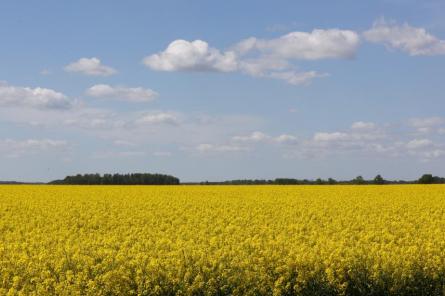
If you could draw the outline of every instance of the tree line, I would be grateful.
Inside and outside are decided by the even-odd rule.
[[[269,179],[270,180],[262,179],[247,179],[233,180],[218,182],[211,182],[207,181],[198,183],[204,185],[371,185],[400,184],[445,184],[445,178],[434,176],[431,174],[424,174],[419,179],[410,181],[400,180],[385,180],[379,173],[375,178],[368,180],[364,179],[361,175],[351,180],[336,180],[332,178],[324,179],[319,178],[314,180],[306,179],[283,178]]]
[[[351,180],[336,180],[332,178],[324,179],[303,179],[287,178],[265,179],[244,179],[215,182],[203,181],[205,182],[197,182],[181,183],[179,178],[170,175],[162,174],[141,173],[119,174],[95,174],[79,174],[65,177],[64,179],[51,181],[47,184],[64,185],[132,185],[213,185],[371,185],[400,184],[445,184],[445,178],[426,174],[422,175],[419,179],[410,181],[402,180],[386,180],[379,174],[375,178],[366,180],[361,175]],[[8,181],[0,181],[0,184],[45,184],[43,183],[35,183]]]
[[[105,174],[103,175],[95,173],[97,174],[79,174],[72,176],[68,176],[61,180],[54,180],[48,184],[75,185],[176,185],[180,184],[180,180],[174,176],[161,174],[140,173],[122,174]]]

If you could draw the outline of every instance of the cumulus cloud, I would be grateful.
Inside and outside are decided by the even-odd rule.
[[[5,139],[0,141],[0,152],[7,157],[19,157],[28,154],[35,154],[40,153],[46,151],[59,150],[63,150],[67,148],[68,144],[66,141],[59,140],[45,139],[33,139],[21,140]]]
[[[176,40],[170,43],[164,51],[145,57],[143,61],[148,68],[159,71],[203,71],[226,72],[240,72],[255,77],[278,79],[293,85],[307,84],[313,79],[327,76],[327,74],[314,71],[304,71],[297,69],[290,60],[314,60],[332,58],[353,58],[360,42],[358,34],[349,30],[330,29],[324,30],[317,29],[310,32],[293,32],[275,39],[260,39],[253,37],[243,40],[232,46],[229,50],[223,51],[209,46],[207,42],[200,40],[191,41],[183,40]]]
[[[407,147],[406,153],[411,156],[418,157],[421,161],[426,162],[436,159],[441,158],[445,156],[445,147],[436,143],[432,142],[423,141],[423,142],[414,140],[415,142],[411,141],[406,145],[411,144],[415,145],[412,147]]]
[[[412,27],[406,23],[400,25],[394,22],[389,22],[384,19],[380,19],[374,23],[371,29],[362,33],[367,41],[375,43],[381,43],[391,49],[397,49],[405,52],[412,56],[416,56],[427,55],[425,56],[441,55],[445,54],[445,40],[442,40],[429,33],[423,28]]]
[[[314,79],[328,76],[328,73],[320,73],[316,71],[303,71],[299,70],[290,62],[293,60],[315,60],[331,58],[351,58],[355,56],[359,43],[359,37],[357,33],[347,30],[332,29],[324,30],[317,29],[310,32],[292,32],[278,38],[272,39],[260,39],[253,37],[241,41],[231,48],[240,56],[240,61],[239,66],[241,71],[252,76],[269,78],[282,80],[293,85],[306,85]]]
[[[140,124],[153,125],[165,124],[170,125],[177,125],[179,124],[179,120],[178,115],[175,114],[170,112],[155,112],[157,113],[152,113],[146,114],[141,117],[136,122]]]
[[[73,101],[71,100],[64,94],[51,89],[38,87],[34,88],[28,87],[22,87],[9,85],[5,82],[0,82],[0,106],[19,107],[24,107],[46,109],[70,109],[73,105]]]
[[[323,30],[321,29],[316,29],[311,32],[292,32],[278,38],[272,39],[259,39],[252,37],[241,41],[234,47],[240,54],[245,54],[254,50],[258,50],[264,54],[270,55],[284,59],[316,60],[330,58],[353,58],[359,45],[359,36],[356,32],[348,30],[332,29]]]
[[[414,157],[422,161],[427,161],[444,156],[445,144],[431,139],[421,138],[410,139],[411,135],[410,132],[406,133],[394,132],[387,126],[383,128],[374,123],[359,121],[352,124],[350,130],[327,132],[317,132],[310,138],[298,141],[296,145],[288,146],[293,148],[286,156],[305,157],[311,158],[329,155],[335,155],[344,154],[349,156],[351,153],[363,155],[378,155],[384,157]],[[430,124],[436,124],[436,121],[421,121],[422,125],[425,123]]]
[[[356,150],[370,151],[389,152],[387,145],[387,141],[381,141],[387,139],[387,132],[383,129],[378,128],[375,123],[359,121],[352,124],[350,129],[345,131],[323,132],[315,132],[311,139],[304,141],[305,149],[308,150],[318,151],[324,153],[331,153],[334,151],[347,151]]]
[[[222,52],[215,48],[210,47],[207,42],[201,40],[197,40],[190,42],[186,40],[176,40],[171,42],[164,51],[145,57],[143,61],[146,66],[154,70],[163,71],[206,71],[229,72],[237,70],[237,57],[233,51]]]
[[[90,58],[80,58],[79,60],[68,65],[64,69],[68,72],[76,72],[91,76],[109,76],[113,75],[117,73],[117,71],[111,67],[103,65],[101,62],[101,60],[95,57]]]
[[[140,87],[130,88],[118,86],[112,86],[105,84],[98,84],[91,87],[86,91],[87,95],[98,98],[113,98],[133,102],[149,102],[155,99],[159,94],[150,89]]]

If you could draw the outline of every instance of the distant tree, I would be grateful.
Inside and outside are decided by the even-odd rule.
[[[422,175],[418,180],[418,183],[423,184],[430,184],[434,183],[434,176],[433,178],[432,174],[426,174]]]
[[[286,178],[278,178],[276,179],[275,179],[274,183],[280,185],[296,185],[301,183],[296,179]]]
[[[379,173],[374,179],[374,184],[378,185],[382,185],[385,184],[385,181]]]
[[[65,179],[52,181],[51,184],[62,184],[85,185],[153,185],[176,185],[180,183],[179,179],[175,177],[168,175],[159,174],[137,173],[132,174],[105,174],[102,176],[99,174],[83,174],[85,175],[78,174],[74,176],[67,176]]]
[[[444,184],[445,182],[445,178],[436,176],[434,176],[433,179],[433,183],[436,184]]]
[[[333,185],[337,183],[337,181],[336,180],[332,178],[328,178],[328,182],[327,180],[328,184]]]
[[[352,180],[352,183],[357,185],[361,185],[366,183],[363,177],[361,176],[357,176],[356,178]]]
[[[315,184],[318,185],[323,185],[324,183],[324,182],[321,178],[317,178],[315,181]]]
[[[417,183],[424,184],[444,184],[445,182],[445,178],[437,177],[439,176],[434,176],[431,174],[425,174],[420,178],[418,179]]]
[[[445,182],[445,178],[437,177],[439,176],[434,176],[430,174],[425,174],[417,180],[417,183],[424,184],[444,184]]]

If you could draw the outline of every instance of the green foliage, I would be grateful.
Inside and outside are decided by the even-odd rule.
[[[365,184],[366,182],[362,176],[358,176],[350,182],[352,182],[352,184],[361,185]]]
[[[431,174],[424,174],[419,178],[418,183],[423,184],[441,184],[445,183],[445,178],[437,177],[439,176],[434,176]]]
[[[176,185],[180,183],[179,179],[175,177],[168,175],[159,174],[139,173],[134,173],[132,174],[104,174],[103,176],[99,174],[83,174],[85,175],[78,174],[74,176],[68,176],[64,178],[66,179],[53,181],[49,184],[83,185]]]
[[[379,173],[374,179],[374,184],[379,185],[381,185],[385,184],[385,180],[383,178]]]

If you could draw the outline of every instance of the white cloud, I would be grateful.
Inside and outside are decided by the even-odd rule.
[[[431,140],[427,139],[416,139],[409,141],[406,145],[406,147],[409,149],[418,149],[428,147],[433,145],[433,143]]]
[[[411,56],[428,55],[441,55],[445,54],[445,40],[441,40],[429,33],[423,28],[418,28],[408,25],[407,23],[400,25],[394,22],[388,22],[384,19],[380,19],[374,23],[371,29],[363,33],[366,40],[375,43],[381,43],[385,45],[389,48],[396,49],[406,52]]]
[[[337,155],[344,154],[350,156],[351,153],[365,155],[379,155],[385,157],[415,157],[419,160],[425,161],[442,156],[445,149],[445,143],[436,142],[432,140],[423,138],[417,139],[409,139],[410,133],[391,132],[388,126],[384,128],[368,122],[356,122],[352,124],[351,129],[346,131],[324,132],[318,132],[314,134],[312,138],[300,141],[294,146],[294,150],[285,155],[316,157],[330,155]],[[431,123],[435,121],[425,121]]]
[[[144,115],[137,120],[137,123],[142,124],[155,125],[159,124],[178,125],[179,123],[179,119],[177,115],[173,113],[165,112],[159,112],[155,113],[151,113]]]
[[[287,60],[274,58],[270,57],[258,57],[260,58],[247,59],[241,60],[239,66],[241,71],[249,75],[256,77],[262,77],[266,76],[271,71],[280,71],[285,70],[290,68],[291,66]]]
[[[57,122],[60,121],[63,125],[87,130],[113,130],[130,126],[130,121],[122,116],[107,110],[88,108],[83,108],[85,109],[80,109],[67,115],[65,115],[63,119],[58,119]],[[50,123],[54,125],[54,122]]]
[[[323,142],[338,141],[345,140],[349,138],[349,136],[347,133],[339,132],[325,133],[327,132],[317,132],[319,133],[315,133],[313,137],[313,140],[317,142]]]
[[[256,131],[246,136],[236,136],[232,138],[234,141],[247,142],[259,142],[267,140],[270,138],[269,136],[261,132],[257,131]]]
[[[427,160],[433,159],[445,156],[445,150],[443,149],[435,149],[433,150],[424,152],[423,157]]]
[[[303,85],[307,84],[315,78],[327,77],[328,73],[320,73],[316,71],[303,71],[297,70],[295,66],[291,64],[291,60],[314,60],[330,58],[351,58],[355,56],[359,43],[359,37],[357,33],[349,30],[330,29],[326,30],[317,29],[310,32],[292,32],[275,39],[260,39],[253,37],[243,40],[236,44],[232,48],[239,56],[239,70],[251,76],[279,79],[293,85]]]
[[[297,137],[291,135],[285,134],[283,134],[273,139],[277,142],[281,144],[286,144],[291,145],[289,144],[294,144],[298,143],[298,141]]]
[[[37,154],[45,151],[56,150],[63,150],[67,148],[68,144],[66,141],[47,139],[34,139],[20,140],[6,139],[4,140],[0,140],[0,152],[7,157],[13,158],[14,157],[19,157],[23,155],[30,154]]]
[[[371,130],[375,128],[376,127],[375,123],[371,122],[367,122],[359,121],[358,122],[354,122],[351,126],[351,129],[358,130]]]
[[[319,78],[328,76],[328,74],[324,73],[319,73],[315,71],[303,72],[290,71],[286,71],[284,72],[272,72],[266,77],[283,80],[290,84],[295,85],[304,85],[309,83],[315,78]]]
[[[279,147],[294,146],[299,144],[297,137],[287,134],[282,134],[276,137],[270,136],[262,132],[256,131],[249,134],[242,136],[235,136],[231,138],[228,144],[204,144],[198,145],[196,149],[201,152],[230,152],[245,151],[249,151],[256,148],[259,144],[263,145],[267,145],[280,144],[276,146]]]
[[[202,153],[209,152],[237,152],[248,151],[248,148],[242,146],[234,145],[221,145],[205,144],[201,144],[196,147],[196,149],[200,152],[204,152]]]
[[[195,71],[240,72],[255,77],[278,79],[293,85],[307,84],[313,79],[327,76],[327,74],[314,71],[301,71],[289,62],[293,59],[312,60],[331,58],[351,58],[355,55],[359,42],[359,36],[354,31],[334,29],[322,30],[318,29],[311,32],[293,32],[275,39],[259,39],[252,37],[241,41],[225,52],[209,46],[207,42],[200,40],[191,41],[181,40],[176,40],[170,43],[164,51],[145,57],[143,61],[146,66],[153,70],[164,71]]]
[[[410,124],[419,132],[422,133],[426,133],[431,132],[437,129],[439,133],[442,128],[441,126],[445,124],[445,118],[435,116],[435,117],[418,118],[414,118],[410,120]]]
[[[349,30],[330,29],[324,30],[320,29],[316,29],[311,32],[292,32],[275,39],[258,39],[253,37],[240,41],[234,48],[241,54],[245,54],[254,50],[257,50],[265,54],[270,55],[284,59],[291,59],[314,60],[330,58],[350,58],[354,57],[359,45],[359,37],[357,33]]]
[[[24,107],[46,109],[67,109],[73,107],[73,101],[63,94],[54,90],[40,87],[35,88],[12,86],[4,82],[0,82],[0,106],[19,107]]]
[[[98,84],[91,87],[86,91],[87,95],[94,97],[101,98],[115,98],[121,100],[129,101],[134,102],[148,102],[154,100],[158,95],[155,91],[141,87],[129,88],[118,86],[112,86],[105,84]]]
[[[309,71],[305,72],[296,70],[289,62],[285,60],[263,56],[255,59],[248,59],[240,61],[239,66],[240,71],[248,75],[255,77],[271,78],[281,80],[293,85],[304,85],[310,83],[315,78],[327,77],[329,75],[324,73],[319,73],[315,71]]]
[[[206,71],[229,72],[237,70],[237,59],[235,53],[231,51],[222,53],[217,49],[210,47],[207,42],[200,40],[196,40],[191,42],[184,40],[175,40],[169,44],[167,48],[162,52],[145,57],[143,61],[146,66],[154,70],[163,71]]]
[[[250,52],[255,49],[257,45],[258,39],[254,37],[251,37],[240,41],[234,45],[232,46],[232,50],[241,55],[244,55]]]
[[[441,117],[429,117],[425,118],[413,118],[411,121],[412,125],[415,127],[432,127],[440,125],[445,123],[445,119]]]
[[[65,67],[65,71],[70,72],[78,72],[86,75],[95,76],[110,76],[116,74],[117,72],[116,70],[108,66],[103,65],[99,59],[95,57],[90,58],[81,58],[77,61],[70,64]]]

